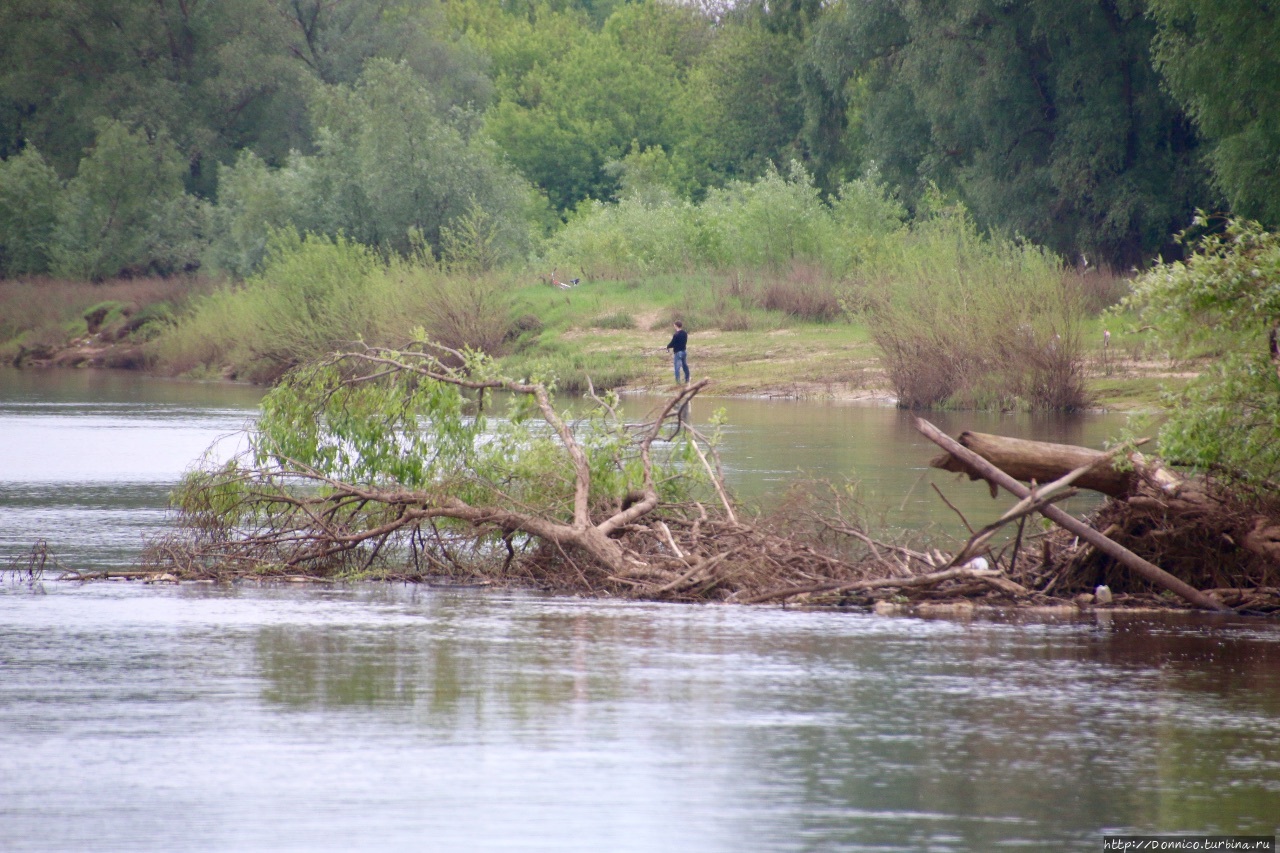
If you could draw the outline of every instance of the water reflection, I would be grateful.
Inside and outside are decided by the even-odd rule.
[[[1280,634],[1272,625],[1215,621],[948,622],[742,608],[639,605],[474,590],[378,587],[340,589],[47,584],[44,596],[0,585],[0,640],[6,677],[0,683],[0,847],[7,849],[262,849],[413,849],[430,840],[431,849],[691,850],[1095,848],[1102,830],[1270,832],[1280,780]]]
[[[882,850],[1099,849],[1102,830],[1274,832],[1280,803],[1280,631],[1272,624],[1195,616],[963,622],[720,607],[644,605],[485,591],[381,586],[329,589],[45,583],[43,595],[9,579],[0,584],[0,850],[272,849],[287,850]],[[33,533],[57,536],[85,567],[129,563],[144,530],[163,522],[163,496],[178,473],[213,436],[242,423],[255,402],[220,388],[75,375],[48,386],[0,370],[0,546],[26,548]],[[928,485],[917,483],[934,448],[914,433],[904,412],[874,407],[723,401],[731,410],[725,454],[737,489],[766,499],[799,470],[856,475],[910,519],[927,517]],[[1115,422],[956,414],[936,418],[949,433],[971,428],[1100,446]],[[957,502],[972,493],[975,518],[993,511],[984,489],[942,481]],[[698,418],[722,401],[699,401]]]
[[[693,422],[706,423],[719,408],[727,414],[722,454],[730,484],[742,499],[767,506],[781,498],[789,484],[802,477],[856,482],[874,524],[914,530],[933,525],[941,536],[962,538],[968,534],[956,514],[937,497],[932,486],[940,488],[952,504],[976,526],[989,522],[1012,503],[1005,498],[993,503],[983,485],[927,467],[940,450],[917,432],[913,425],[915,414],[887,406],[837,402],[702,398],[693,402]],[[973,412],[928,412],[928,419],[951,436],[969,430],[1090,447],[1100,449],[1128,423],[1125,415],[1084,413],[1068,415]],[[636,394],[625,398],[627,416],[638,420],[653,409],[658,400]],[[1083,513],[1097,505],[1098,496],[1084,493],[1062,505],[1068,512]]]
[[[796,837],[857,848],[982,850],[1019,843],[1084,844],[1104,827],[1265,833],[1274,830],[1273,802],[1280,785],[1280,637],[1271,627],[1118,616],[1098,623],[886,623],[874,618],[647,607],[531,599],[504,600],[424,593],[413,597],[421,626],[334,636],[331,631],[267,629],[256,640],[266,702],[287,707],[397,709],[404,721],[449,738],[511,736],[551,749],[566,749],[583,732],[608,743],[717,764],[715,784],[723,798],[755,813],[754,843],[785,850]]]

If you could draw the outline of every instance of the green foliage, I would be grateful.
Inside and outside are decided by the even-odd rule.
[[[653,207],[669,201],[694,195],[698,189],[693,165],[688,158],[679,153],[672,153],[655,146],[642,150],[634,147],[619,161],[612,161],[605,164],[605,172],[618,181],[618,198],[637,201],[646,206]]]
[[[288,50],[289,27],[274,0],[224,0],[218,3],[139,4],[130,0],[91,0],[73,3],[48,3],[41,0],[14,0],[0,9],[0,112],[13,118],[0,122],[0,153],[26,140],[38,145],[60,172],[68,175],[96,134],[95,122],[108,117],[145,130],[150,135],[166,133],[181,152],[184,163],[183,174],[192,189],[210,193],[218,162],[235,147],[274,135],[280,155],[303,140],[291,135],[289,101],[297,99],[304,66]]]
[[[1210,472],[1228,481],[1248,484],[1275,497],[1280,473],[1280,409],[1275,404],[1280,387],[1274,364],[1263,355],[1233,354],[1214,364],[1184,392],[1167,394],[1163,401],[1171,416],[1159,431],[1159,445],[1162,456],[1175,463]]]
[[[468,211],[451,222],[440,227],[440,253],[443,261],[451,270],[470,275],[489,272],[495,270],[511,257],[511,247],[503,245],[501,223],[495,220],[494,216],[477,204],[474,198]]]
[[[818,260],[840,242],[839,226],[803,168],[793,163],[788,177],[770,168],[763,177],[751,182],[735,182],[723,190],[712,190],[703,202],[696,205],[667,196],[628,195],[615,205],[596,203],[585,206],[546,243],[545,262],[552,267],[587,270],[590,274],[614,277],[689,270],[696,266],[782,269],[801,259]],[[850,217],[849,227],[860,228],[860,223]]]
[[[1237,0],[1202,3],[1191,0],[1147,0],[1150,13],[1159,25],[1153,49],[1155,62],[1175,97],[1183,104],[1210,145],[1208,156],[1218,187],[1225,193],[1235,214],[1263,221],[1271,227],[1280,226],[1280,57],[1275,49],[1280,40],[1280,11],[1274,4]]]
[[[269,247],[263,270],[239,287],[226,287],[196,301],[191,311],[157,340],[158,355],[178,373],[230,366],[240,377],[261,381],[273,380],[295,365],[320,357],[347,342],[399,343],[409,339],[415,328],[425,327],[436,341],[461,350],[467,348],[496,353],[502,350],[511,333],[509,283],[498,277],[460,277],[444,273],[433,261],[394,259],[388,262],[372,249],[342,237],[300,236],[291,231],[279,231]]]
[[[1161,452],[1169,459],[1213,471],[1233,479],[1274,490],[1280,471],[1280,411],[1275,402],[1280,393],[1276,356],[1269,351],[1268,337],[1280,326],[1280,235],[1265,231],[1255,222],[1230,220],[1223,229],[1206,234],[1192,243],[1188,259],[1154,268],[1135,282],[1134,292],[1121,307],[1136,311],[1143,321],[1155,325],[1162,340],[1175,349],[1217,330],[1230,330],[1234,347],[1182,394],[1171,394],[1166,401],[1170,416],[1160,433]],[[1210,224],[1201,216],[1196,223],[1203,226]]]
[[[380,339],[393,342],[423,336],[423,329],[431,340],[456,350],[474,350],[497,356],[504,352],[512,335],[511,282],[503,276],[494,274],[460,276],[453,272],[445,274],[433,265],[401,261],[393,262],[389,272],[390,290],[384,292],[391,300],[380,305],[378,316],[384,321],[397,314],[413,324],[401,330],[389,322],[373,334]]]
[[[487,102],[492,89],[482,70],[483,61],[468,45],[451,37],[438,3],[330,2],[326,0],[233,0],[152,4],[126,0],[91,0],[50,3],[43,0],[13,0],[0,6],[0,156],[9,156],[28,141],[40,147],[63,176],[69,174],[94,135],[94,121],[110,117],[153,134],[167,133],[182,154],[187,187],[205,197],[214,196],[218,164],[232,162],[241,150],[252,150],[272,164],[282,164],[292,149],[307,150],[313,142],[304,115],[308,96],[313,87],[353,83],[373,57],[408,61],[417,77],[430,87],[442,108]]]
[[[35,148],[30,146],[15,156],[0,162],[0,277],[28,275],[46,272],[49,267],[49,253],[57,221],[58,203],[62,190],[62,184],[56,173]]]
[[[175,320],[174,307],[164,301],[144,306],[135,312],[123,322],[120,329],[120,334],[125,335],[136,341],[150,341],[162,334]]]
[[[1087,404],[1079,328],[1084,312],[1063,274],[1060,259],[1039,247],[997,237],[984,239],[964,209],[943,210],[886,244],[866,266],[866,275],[877,287],[863,294],[865,316],[874,339],[884,353],[885,366],[902,407],[917,408],[941,406],[1072,410]]]
[[[1018,233],[1075,258],[1080,251],[1126,267],[1139,263],[1163,244],[1169,231],[1185,222],[1205,188],[1194,137],[1151,66],[1150,47],[1154,26],[1139,3],[1086,0],[1008,4],[994,0],[951,0],[933,4],[851,0],[837,4],[820,22],[811,60],[827,87],[848,103],[847,119],[865,139],[865,157],[877,162],[889,182],[906,188],[912,200],[922,197],[930,181],[959,194],[981,225]]]
[[[367,245],[387,245],[404,254],[411,249],[411,234],[420,234],[437,251],[441,244],[441,228],[479,208],[487,213],[505,256],[519,255],[528,243],[526,220],[530,201],[520,178],[502,165],[481,136],[471,137],[438,117],[432,96],[407,66],[378,61],[371,63],[355,86],[330,89],[320,98],[314,120],[320,131],[320,154],[315,163],[316,173],[310,203],[324,212],[321,227],[326,234],[342,232]]]
[[[196,302],[190,315],[170,330],[159,342],[161,357],[186,370],[201,364],[213,367],[230,361],[247,378],[272,379],[295,365],[329,351],[343,341],[359,339],[371,326],[377,304],[370,293],[382,278],[383,262],[370,250],[343,238],[299,237],[291,232],[279,232],[262,273],[248,280],[242,289],[222,289]]]
[[[621,278],[646,272],[684,270],[701,260],[693,205],[670,198],[652,205],[636,195],[613,204],[591,202],[581,207],[565,226],[548,240],[544,253],[543,264],[552,268],[583,270],[596,277]]]
[[[1155,324],[1163,336],[1171,340],[1187,334],[1207,334],[1223,327],[1242,333],[1238,340],[1247,347],[1256,347],[1258,335],[1270,329],[1280,318],[1280,234],[1266,231],[1255,221],[1227,220],[1224,227],[1206,233],[1197,240],[1188,239],[1192,252],[1186,261],[1173,262],[1153,269],[1135,282],[1133,294],[1124,301],[1124,308],[1140,311],[1143,318]],[[1214,225],[1201,213],[1194,223],[1201,228]]]
[[[104,326],[118,322],[124,315],[127,307],[122,302],[115,300],[109,300],[91,306],[81,313],[89,332],[94,333]]]
[[[261,270],[271,230],[290,228],[410,254],[422,244],[459,274],[478,274],[527,258],[536,240],[566,219],[572,233],[556,239],[546,257],[602,272],[684,271],[690,264],[784,269],[799,261],[848,278],[870,247],[849,235],[903,220],[895,199],[917,214],[934,184],[964,202],[981,228],[1026,236],[1074,260],[1083,254],[1126,268],[1144,263],[1196,207],[1212,203],[1196,136],[1155,73],[1150,45],[1168,85],[1213,147],[1208,156],[1220,189],[1245,213],[1275,219],[1276,129],[1275,12],[1238,0],[1206,6],[1186,0],[1151,0],[1152,19],[1138,0],[944,0],[934,3],[858,0],[683,4],[605,0],[358,0],[230,0],[150,6],[129,0],[9,0],[0,11],[0,275],[180,272],[204,263],[245,278]],[[133,162],[144,138],[154,167],[146,180]],[[856,202],[836,202],[867,173],[876,175]],[[617,199],[623,208],[610,218],[597,206]],[[607,226],[599,239],[581,231],[587,223]],[[191,195],[172,192],[175,177]]]
[[[485,126],[521,172],[544,189],[555,208],[568,211],[585,199],[611,199],[618,190],[617,181],[606,172],[606,164],[621,159],[633,146],[673,148],[678,139],[671,110],[680,86],[663,64],[625,48],[615,37],[606,33],[556,51],[525,75],[511,98],[500,101],[489,117]]]
[[[761,178],[752,182],[735,182],[725,189],[712,191],[699,210],[704,250],[709,261],[719,267],[733,266],[780,269],[799,259],[819,258],[827,245],[836,239],[832,219],[809,175],[798,162],[792,161],[789,176],[784,177],[770,166]]]
[[[782,163],[804,156],[799,142],[805,119],[797,62],[803,45],[795,35],[774,30],[750,17],[725,25],[693,75],[691,98],[699,132],[690,144],[716,173],[726,178],[755,178]]]
[[[250,521],[233,515],[244,508],[240,474],[247,467],[268,473],[282,463],[315,478],[359,487],[413,490],[418,505],[488,506],[565,521],[572,520],[575,468],[562,440],[548,425],[531,395],[522,393],[495,398],[491,390],[470,390],[453,381],[411,370],[386,370],[375,366],[381,378],[350,382],[351,376],[374,372],[354,361],[330,359],[293,370],[265,396],[251,434],[249,457],[189,481],[177,497],[185,511],[225,525]],[[572,422],[574,439],[587,457],[593,502],[615,500],[645,485],[641,461],[632,434],[602,407],[594,407]],[[678,438],[670,452],[657,454],[654,478],[668,499],[686,498],[701,478],[701,468],[689,467],[684,438]],[[455,377],[474,384],[501,383],[490,360],[473,353]],[[256,489],[286,495],[306,487],[283,478],[259,478]],[[415,354],[432,346],[420,341],[405,351]]]
[[[117,121],[103,120],[97,124],[98,134],[94,147],[81,162],[76,175],[67,185],[59,205],[58,223],[51,252],[52,270],[60,276],[95,280],[125,272],[142,272],[154,267],[168,272],[192,255],[191,247],[182,245],[182,241],[196,239],[202,230],[196,225],[202,215],[198,204],[185,200],[181,180],[183,165],[175,147],[163,136],[151,138],[141,131],[133,131]]]
[[[307,189],[311,171],[308,159],[296,156],[280,169],[272,169],[260,158],[249,151],[243,151],[234,165],[222,169],[219,185],[219,201],[214,214],[215,237],[208,254],[213,266],[243,279],[260,270],[267,253],[271,233],[306,221]]]
[[[256,270],[264,255],[266,236],[272,228],[290,227],[410,254],[423,242],[435,253],[450,252],[450,261],[477,272],[524,255],[530,241],[529,222],[536,208],[529,187],[501,161],[484,138],[470,133],[465,121],[452,122],[441,117],[440,106],[408,65],[374,60],[354,84],[329,87],[315,94],[312,120],[317,128],[318,152],[315,156],[294,155],[283,169],[271,170],[258,158],[245,154],[226,175],[214,259],[229,270],[244,275]]]

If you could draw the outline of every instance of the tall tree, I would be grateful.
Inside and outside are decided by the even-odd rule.
[[[163,135],[153,137],[108,118],[97,122],[97,137],[62,196],[52,251],[52,271],[63,276],[95,280],[128,272],[152,271],[158,260],[165,262],[176,254],[168,243],[189,238],[195,223],[175,229],[190,213],[181,181],[183,162],[174,145]]]
[[[1148,0],[1152,15],[1159,25],[1154,45],[1155,61],[1175,97],[1185,106],[1208,143],[1208,158],[1217,184],[1237,214],[1264,221],[1272,227],[1280,226],[1280,49],[1280,5],[1272,0],[1216,0],[1210,4],[1193,0]]]
[[[57,175],[35,148],[29,146],[20,154],[0,162],[0,277],[42,273],[48,271],[49,255],[57,220],[62,185]]]
[[[427,86],[406,64],[373,60],[353,85],[327,87],[314,98],[314,119],[320,144],[316,155],[297,165],[307,173],[306,202],[298,227],[328,234],[344,234],[369,246],[389,246],[400,252],[410,251],[418,235],[437,251],[442,243],[442,228],[480,209],[488,215],[508,255],[525,249],[532,197],[526,182],[501,160],[485,136],[473,136],[441,118]]]
[[[876,161],[887,178],[920,194],[930,181],[959,194],[984,224],[1009,229],[1068,254],[1084,253],[1126,266],[1142,262],[1185,222],[1205,196],[1205,174],[1197,162],[1197,140],[1183,114],[1163,90],[1151,65],[1149,45],[1155,29],[1136,0],[1031,0],[1019,3],[984,0],[845,0],[820,23],[822,51],[814,58],[831,91],[849,93],[851,81],[864,86],[856,103],[868,159]],[[842,47],[853,60],[835,55]]]
[[[283,163],[290,150],[310,148],[306,101],[316,83],[353,82],[369,59],[380,56],[409,63],[424,80],[430,81],[441,109],[472,103],[482,107],[492,93],[479,56],[463,43],[449,37],[444,14],[433,0],[9,0],[0,5],[0,157],[9,157],[29,142],[37,146],[61,174],[68,177],[93,139],[96,120],[107,117],[154,134],[166,132],[188,162],[187,187],[208,196],[215,192],[217,163],[231,163],[239,150],[250,148],[271,163]]]
[[[0,116],[0,153],[10,154],[29,142],[38,146],[62,175],[70,175],[95,135],[95,122],[106,117],[155,133],[167,133],[188,161],[190,187],[211,193],[215,161],[259,135],[256,126],[274,118],[275,113],[254,108],[295,79],[281,46],[284,35],[279,16],[263,5],[266,0],[187,0],[181,3],[164,0],[13,0],[0,6]],[[290,142],[297,141],[296,131],[280,134]]]
[[[688,136],[683,94],[690,54],[701,50],[698,33],[691,31],[688,10],[655,5],[641,13],[622,8],[599,33],[590,29],[577,13],[555,13],[544,10],[532,21],[517,19],[509,23],[510,30],[490,39],[500,97],[485,126],[521,172],[543,189],[557,210],[568,211],[586,198],[611,199],[619,189],[617,172],[609,167],[633,151],[656,147],[670,152]],[[666,42],[660,37],[664,30],[678,37]]]
[[[739,177],[755,178],[765,174],[771,167],[784,166],[793,159],[806,159],[800,139],[805,119],[797,62],[803,42],[785,28],[772,28],[765,17],[745,15],[731,18],[720,27],[715,40],[696,70],[691,96],[697,103],[698,139],[690,145],[702,153],[721,180]]]

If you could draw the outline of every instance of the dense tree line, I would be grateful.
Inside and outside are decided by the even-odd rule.
[[[654,192],[698,202],[718,187],[758,179],[796,160],[828,194],[873,169],[910,211],[936,192],[964,202],[980,225],[1034,240],[1073,258],[1081,254],[1128,266],[1150,259],[1199,207],[1223,208],[1280,225],[1280,70],[1272,46],[1280,32],[1280,10],[1271,2],[1160,0],[853,0],[691,5],[597,0],[11,0],[0,7],[0,275],[53,274],[97,278],[127,272],[170,272],[211,264],[242,275],[257,267],[272,229],[290,228],[485,265],[519,257],[584,203]]]

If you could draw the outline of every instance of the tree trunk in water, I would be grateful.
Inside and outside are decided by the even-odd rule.
[[[1070,472],[1096,463],[1105,456],[1104,452],[1076,446],[1011,438],[1002,436],[966,431],[957,438],[958,443],[1018,480],[1043,484],[1056,480]],[[1174,478],[1161,467],[1152,464],[1137,452],[1129,454],[1130,470],[1120,471],[1110,464],[1098,465],[1075,481],[1074,486],[1100,492],[1111,497],[1123,498],[1133,493],[1145,476],[1167,481],[1173,486]],[[981,479],[980,475],[950,453],[946,453],[931,460],[931,467],[968,474],[971,479]]]
[[[1037,510],[1057,524],[1080,537],[1154,584],[1175,593],[1190,602],[1204,608],[1217,611],[1230,610],[1220,602],[1194,588],[1054,506],[1048,505]],[[964,464],[964,471],[972,471],[993,485],[1002,487],[1021,498],[1027,498],[1030,492],[1005,471],[947,436],[930,423],[918,418],[915,425],[918,430]],[[1094,460],[1085,460],[1086,465],[1091,464]]]
[[[1203,478],[1183,476],[1135,451],[1128,454],[1129,470],[1119,471],[1111,464],[1099,465],[1076,480],[1073,485],[1099,492],[1176,521],[1182,519],[1191,524],[1207,516],[1226,518],[1239,515],[1239,510],[1227,506],[1222,499],[1214,495]],[[1017,480],[1045,484],[1101,459],[1103,452],[1076,446],[1025,440],[967,431],[959,436],[958,443]],[[1254,514],[1240,519],[1227,533],[1236,545],[1275,564],[1280,564],[1280,525],[1273,519]],[[945,453],[931,460],[931,467],[967,474],[971,479],[983,479],[982,475],[952,454]]]

